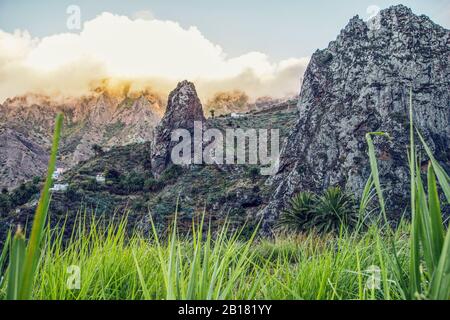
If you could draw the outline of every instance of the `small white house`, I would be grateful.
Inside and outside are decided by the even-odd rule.
[[[69,184],[55,184],[50,190],[50,191],[57,192],[63,192],[67,191],[68,185]]]
[[[103,184],[105,183],[105,177],[101,174],[97,174],[96,177],[96,182]]]
[[[53,172],[52,177],[55,180],[59,180],[62,176],[62,175],[64,172],[64,168],[55,168],[57,169]]]
[[[244,115],[239,113],[234,113],[234,112],[230,114],[232,118],[239,118],[244,117]]]

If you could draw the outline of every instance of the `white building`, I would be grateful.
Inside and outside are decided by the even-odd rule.
[[[229,115],[233,118],[237,118],[244,117],[244,115],[242,114],[236,113],[234,112]]]
[[[69,184],[55,184],[50,190],[50,191],[57,192],[63,192],[67,191],[68,185]]]
[[[101,174],[97,174],[96,177],[96,182],[104,184],[102,183],[105,183],[105,177]]]
[[[62,175],[64,172],[65,171],[64,168],[55,168],[57,169],[53,172],[52,177],[52,179],[57,180],[59,180],[62,176]]]

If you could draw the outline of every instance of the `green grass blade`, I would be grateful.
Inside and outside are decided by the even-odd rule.
[[[446,197],[448,203],[450,203],[450,178],[449,176],[437,161],[434,156],[429,147],[426,143],[423,137],[418,130],[417,133],[433,166],[433,168],[443,192]]]
[[[429,199],[428,197],[429,207],[429,211],[431,222],[431,226],[433,238],[433,245],[436,251],[435,254],[436,256],[440,256],[443,245],[444,239],[444,227],[442,219],[442,215],[437,187],[436,177],[434,171],[432,163],[430,163],[428,169],[428,191]]]
[[[389,138],[388,134],[384,132],[371,132],[366,134],[366,139],[368,146],[368,151],[370,164],[372,175],[373,183],[375,187],[379,202],[381,211],[386,224],[388,227],[388,221],[385,206],[385,202],[383,194],[379,177],[379,173],[377,163],[375,152],[374,143],[373,145],[372,135],[379,136],[384,136]]]
[[[201,283],[202,278],[201,277],[201,250],[203,245],[202,240],[203,233],[204,213],[203,213],[201,221],[196,231],[194,226],[193,229],[194,255],[192,259],[187,288],[186,299],[191,300],[195,299],[195,290],[197,285]],[[195,224],[193,220],[193,227]]]
[[[447,233],[440,258],[438,266],[434,272],[430,287],[430,298],[437,300],[446,300],[450,299],[450,229],[448,229]]]
[[[420,219],[420,240],[422,247],[423,255],[429,271],[432,273],[439,259],[439,255],[435,256],[434,254],[436,250],[433,246],[433,234],[431,224],[431,220],[427,202],[427,196],[419,173],[416,178],[416,195],[417,199],[416,204],[416,213],[417,219]],[[416,162],[416,172],[420,172],[420,168]]]
[[[178,257],[176,245],[178,241],[177,230],[177,211],[178,209],[176,209],[172,233],[169,239],[169,255],[167,275],[168,279],[167,280],[168,285],[167,292],[167,300],[176,300],[177,296],[176,295],[177,289],[176,282],[178,278],[179,273],[177,271],[177,261]],[[177,208],[178,208],[178,199],[177,201]]]
[[[10,254],[10,259],[8,281],[7,294],[6,298],[9,300],[16,300],[20,298],[20,288],[22,283],[23,275],[22,273],[24,264],[25,252],[25,238],[21,228],[19,227],[13,239]]]
[[[9,230],[0,256],[0,279],[3,272],[7,259],[8,252],[10,244],[11,238],[11,233]],[[1,279],[0,282],[0,288],[2,284],[2,283]]]
[[[135,264],[139,279],[142,289],[144,297],[147,300],[151,300],[151,296],[147,288],[147,286],[142,272],[136,257],[135,251],[132,251],[132,253],[133,259]]]
[[[391,300],[390,291],[390,285],[389,285],[387,269],[383,258],[383,252],[382,247],[380,243],[380,237],[377,237],[377,241],[376,245],[378,254],[378,258],[380,266],[381,272],[381,277],[383,285],[383,289],[384,299],[387,300]]]
[[[32,286],[40,254],[40,244],[43,230],[47,216],[50,199],[50,190],[52,183],[52,175],[55,169],[61,129],[63,121],[63,114],[58,114],[56,118],[51,152],[46,179],[35,214],[31,233],[27,248],[24,265],[22,282],[19,297],[21,299],[30,299],[32,294]]]
[[[368,209],[371,202],[374,197],[374,191],[376,192],[374,189],[374,182],[372,176],[372,174],[370,174],[369,178],[368,178],[363,191],[360,202],[358,210],[358,219],[355,230],[356,233],[360,232],[361,228],[366,224],[366,220],[370,213]]]
[[[410,89],[410,103],[409,107],[410,127],[410,147],[409,156],[410,178],[410,205],[412,225],[410,241],[410,266],[409,270],[410,274],[410,298],[414,299],[417,293],[420,293],[420,234],[421,232],[420,219],[417,215],[416,209],[417,205],[416,200],[416,153],[414,139],[414,126],[413,117],[412,94],[412,89]]]

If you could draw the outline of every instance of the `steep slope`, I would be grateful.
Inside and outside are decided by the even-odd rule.
[[[6,128],[0,128],[0,181],[4,181],[2,188],[5,188],[20,184],[21,182],[32,179],[36,176],[40,176],[47,166],[48,158],[48,151],[33,141],[34,139],[28,137],[12,129]]]
[[[65,118],[60,149],[59,166],[68,169],[80,162],[88,159],[95,154],[92,146],[97,145],[105,150],[115,146],[121,146],[138,142],[151,141],[153,134],[153,130],[163,114],[163,105],[159,97],[149,94],[144,94],[134,97],[117,96],[104,92],[95,95],[78,98],[68,98],[60,100],[53,100],[47,97],[32,94],[7,100],[0,107],[0,127],[2,138],[0,142],[1,153],[0,160],[4,164],[2,169],[5,173],[0,176],[0,187],[12,188],[36,175],[42,175],[46,167],[42,162],[42,155],[48,154],[51,142],[54,119],[57,112],[64,112]],[[12,141],[13,137],[20,137],[21,144],[33,146],[33,148],[27,148],[17,147],[18,141]]]
[[[408,162],[406,156],[409,123],[408,114],[409,88],[412,87],[415,123],[426,139],[438,159],[450,169],[450,31],[434,24],[427,16],[415,16],[409,8],[399,5],[380,11],[379,20],[368,24],[356,16],[349,23],[336,39],[326,49],[315,52],[305,74],[298,104],[299,114],[298,122],[281,154],[281,166],[278,174],[270,180],[275,191],[269,205],[259,213],[264,218],[266,230],[270,227],[292,195],[301,190],[320,191],[330,186],[339,185],[359,195],[370,173],[365,136],[367,132],[382,131],[389,133],[393,140],[376,139],[381,178],[388,201],[390,217],[399,217],[407,204],[408,184]],[[424,165],[427,158],[423,155]]]
[[[141,95],[135,98],[125,97],[116,97],[105,93],[87,103],[87,107],[85,112],[86,116],[83,120],[70,124],[74,134],[68,134],[68,144],[63,139],[63,149],[67,144],[73,148],[71,156],[66,162],[69,166],[88,159],[94,155],[93,145],[98,145],[106,149],[115,146],[121,146],[138,142],[150,141],[153,136],[153,129],[161,118],[163,110],[161,101],[153,96],[147,96]],[[70,153],[71,150],[64,149]]]

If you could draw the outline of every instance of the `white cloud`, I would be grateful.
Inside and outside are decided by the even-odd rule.
[[[133,17],[136,19],[151,20],[155,19],[155,17],[153,13],[149,10],[142,10],[134,13]]]
[[[149,86],[163,90],[170,90],[179,80],[188,79],[195,82],[200,95],[205,98],[219,90],[241,89],[247,92],[250,96],[269,95],[277,97],[299,92],[300,78],[308,62],[308,58],[294,58],[272,63],[266,54],[259,52],[252,52],[236,57],[228,57],[221,47],[205,38],[196,27],[183,28],[177,23],[172,21],[133,19],[108,13],[104,13],[85,23],[81,33],[62,33],[38,39],[32,39],[28,32],[7,33],[0,30],[0,99],[29,92],[69,95],[88,93],[91,83],[103,78],[132,80],[135,88]]]

